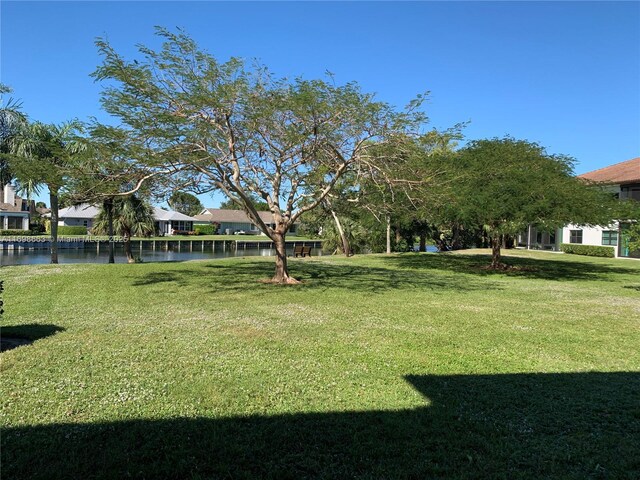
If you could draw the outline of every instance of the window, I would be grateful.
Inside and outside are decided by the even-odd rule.
[[[617,246],[618,240],[618,232],[616,231],[603,231],[602,234],[602,245]]]
[[[581,244],[582,244],[583,238],[583,234],[582,230],[570,230],[570,243]]]
[[[83,220],[83,226],[88,227],[88,220]]]

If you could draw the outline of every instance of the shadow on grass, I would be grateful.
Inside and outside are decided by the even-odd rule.
[[[609,373],[520,374],[440,376],[409,376],[406,380],[429,400],[424,407],[399,411],[335,412],[225,418],[180,418],[161,420],[142,420],[89,424],[61,424],[5,428],[2,437],[3,478],[113,478],[193,479],[216,478],[262,478],[285,479],[316,478],[465,478],[552,478],[575,479],[593,478],[640,479],[640,372]]]
[[[491,270],[486,268],[491,262],[491,256],[474,254],[470,255],[460,254],[413,254],[409,253],[395,256],[383,257],[384,262],[393,267],[410,270],[440,270],[484,276],[503,275],[518,277],[561,281],[566,280],[587,280],[604,279],[613,274],[621,274],[626,275],[637,273],[637,269],[614,266],[595,262],[565,260],[555,258],[551,259],[530,258],[511,256],[502,258],[503,262],[516,268],[512,270]]]
[[[435,276],[429,272],[406,268],[369,267],[351,264],[310,261],[290,262],[290,272],[302,284],[283,287],[306,290],[345,289],[359,293],[413,288],[440,291],[457,291],[496,290],[502,288],[497,282],[489,282],[485,279],[475,282],[467,278],[457,278],[453,276]],[[183,269],[149,273],[141,277],[134,277],[132,285],[141,286],[174,282],[179,286],[210,285],[217,291],[247,291],[248,287],[253,292],[273,292],[273,285],[259,283],[259,281],[273,276],[274,264],[270,262],[254,261],[247,260],[242,262],[227,263],[223,262],[208,263],[201,269]]]
[[[21,325],[4,326],[0,327],[0,351],[6,351],[23,345],[27,345],[37,340],[53,335],[58,332],[66,330],[62,327],[50,324],[27,324]]]

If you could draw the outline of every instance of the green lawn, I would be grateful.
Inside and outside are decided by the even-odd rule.
[[[568,478],[640,478],[640,262],[532,252],[515,252],[505,260],[522,268],[508,273],[483,270],[490,258],[473,252],[465,254],[418,254],[290,259],[291,272],[304,283],[285,287],[258,283],[272,274],[273,259],[255,258],[177,263],[3,267],[0,276],[5,280],[3,334],[37,339],[33,344],[2,352],[2,479],[174,478],[179,479],[230,478],[336,478],[417,479],[440,478]]]

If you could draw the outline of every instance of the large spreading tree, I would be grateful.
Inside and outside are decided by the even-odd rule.
[[[529,224],[541,229],[552,230],[570,223],[589,225],[607,225],[615,219],[618,212],[614,198],[595,185],[589,184],[575,177],[573,171],[574,159],[563,155],[551,155],[539,144],[507,137],[473,141],[459,151],[449,164],[449,170],[457,185],[451,198],[454,203],[448,211],[454,217],[449,219],[469,227],[475,226],[484,228],[492,243],[492,268],[501,268],[501,240],[503,235],[515,235],[524,231]]]
[[[357,84],[336,85],[331,76],[324,80],[284,79],[275,77],[263,66],[248,67],[237,57],[223,63],[202,49],[188,35],[157,29],[164,42],[159,51],[140,46],[141,58],[129,61],[120,56],[106,40],[96,42],[104,60],[94,74],[96,79],[108,81],[101,98],[105,110],[120,119],[122,131],[139,144],[153,151],[153,158],[162,160],[161,168],[172,167],[178,172],[173,180],[197,194],[217,190],[242,207],[251,220],[274,242],[276,253],[276,269],[272,281],[278,283],[296,283],[288,273],[285,237],[291,226],[305,213],[320,205],[341,178],[349,173],[357,176],[376,167],[369,153],[372,146],[400,134],[412,135],[426,118],[419,111],[419,101],[412,102],[406,111],[401,112],[363,92]],[[251,199],[253,194],[266,203],[272,216],[271,221],[265,223]]]

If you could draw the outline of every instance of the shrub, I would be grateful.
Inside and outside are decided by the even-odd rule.
[[[41,223],[30,223],[30,231],[35,235],[41,234],[45,233],[45,225]]]
[[[561,251],[565,253],[571,254],[591,256],[598,257],[607,257],[611,258],[615,257],[615,252],[614,247],[606,246],[597,246],[577,244],[567,244],[563,243],[561,246]]]
[[[58,235],[86,235],[87,233],[87,227],[83,226],[59,226],[58,229]]]
[[[30,236],[37,235],[40,233],[34,232],[30,231],[32,230],[12,229],[9,229],[5,230],[0,230],[0,236]]]
[[[218,225],[214,224],[205,224],[201,225],[195,225],[194,229],[197,235],[213,235],[217,233]]]

